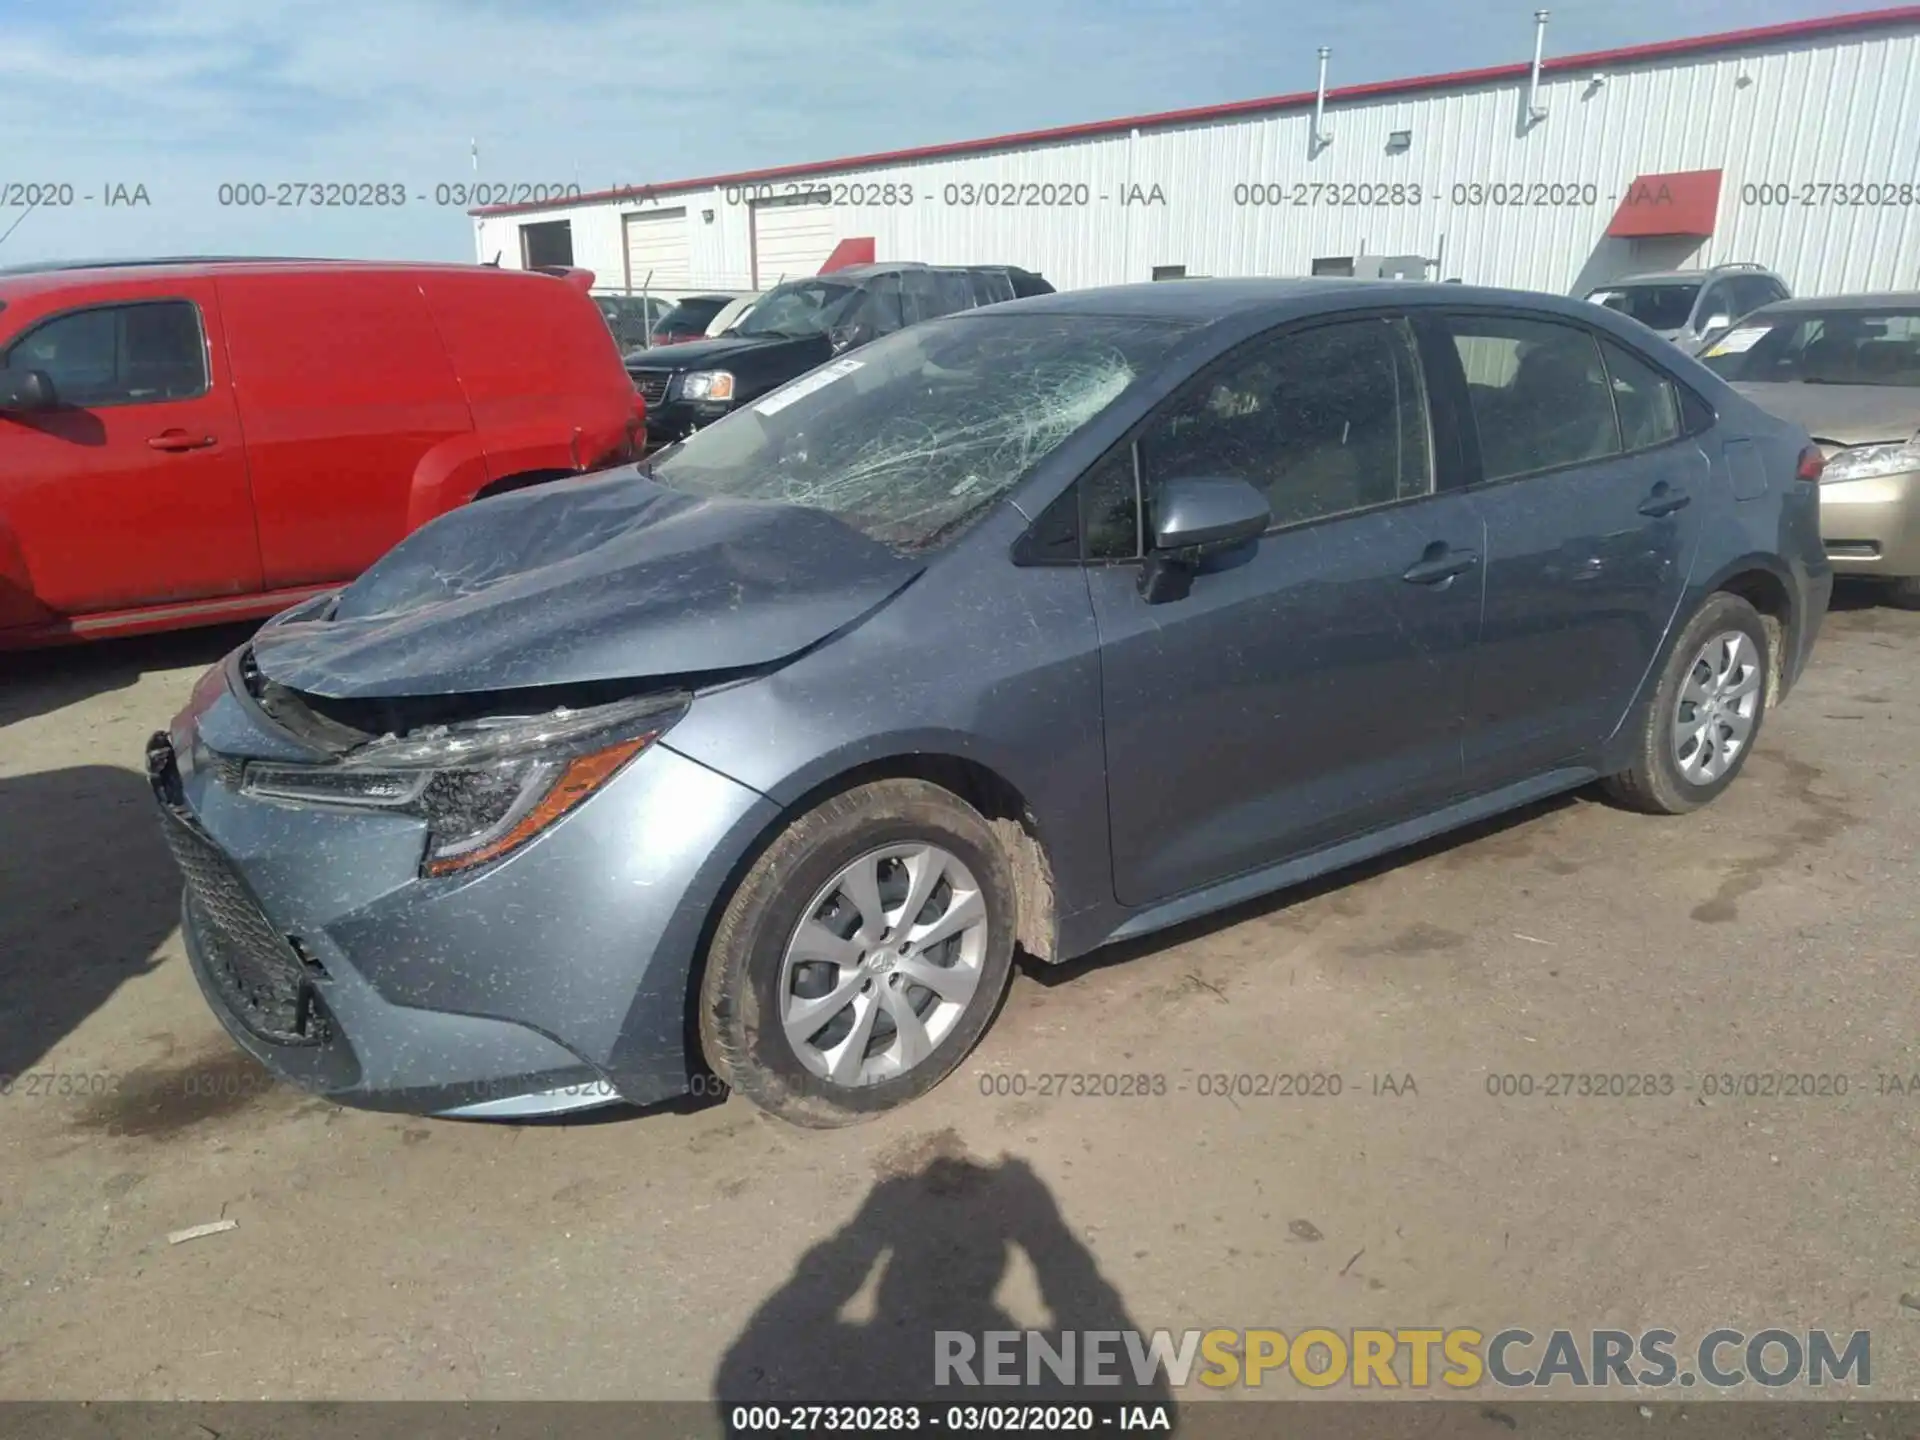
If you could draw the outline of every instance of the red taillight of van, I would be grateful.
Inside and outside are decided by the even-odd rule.
[[[1795,476],[1800,481],[1818,482],[1823,475],[1826,463],[1824,455],[1818,446],[1810,445],[1801,451]]]

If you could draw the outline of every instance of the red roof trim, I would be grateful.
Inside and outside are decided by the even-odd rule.
[[[585,193],[565,201],[479,207],[467,212],[475,216],[537,213],[619,199],[650,199],[672,193],[995,151],[1038,143],[1089,138],[1136,129],[1156,129],[1310,106],[1316,97],[1309,91],[1250,100],[1099,121],[898,150]],[[1920,23],[1920,4],[1824,17],[1548,59],[1541,65],[1544,74],[1645,62],[1682,55],[1749,47],[1808,37]],[[1328,90],[1327,99],[1333,102],[1465,87],[1530,76],[1530,61]]]

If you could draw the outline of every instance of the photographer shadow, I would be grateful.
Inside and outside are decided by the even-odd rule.
[[[910,1401],[968,1405],[1171,1403],[1164,1376],[1141,1386],[1120,1336],[1108,1340],[1106,1372],[1120,1384],[1069,1384],[1038,1363],[1030,1385],[1025,1339],[1008,1350],[1019,1385],[964,1384],[965,1372],[948,1372],[939,1386],[940,1332],[957,1332],[971,1339],[970,1370],[982,1382],[986,1377],[985,1333],[1036,1329],[1013,1318],[997,1297],[1009,1275],[1015,1247],[1025,1253],[1051,1321],[1043,1329],[1049,1349],[1058,1354],[1070,1331],[1078,1362],[1087,1331],[1131,1331],[1135,1326],[1089,1250],[1073,1235],[1049,1190],[1025,1161],[1008,1156],[993,1164],[942,1154],[913,1173],[883,1179],[848,1225],[806,1253],[785,1285],[764,1302],[722,1359],[713,1385],[726,1434],[732,1406],[762,1404],[864,1404]]]

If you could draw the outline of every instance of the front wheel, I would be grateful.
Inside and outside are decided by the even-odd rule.
[[[1768,702],[1769,646],[1766,628],[1758,612],[1745,599],[1725,593],[1712,595],[1678,637],[1641,723],[1631,766],[1605,781],[1607,790],[1621,803],[1649,813],[1676,815],[1692,811],[1716,798],[1740,771],[1757,740]]]
[[[1016,921],[1012,867],[984,818],[958,796],[926,781],[897,779],[863,785],[831,798],[792,822],[753,864],[724,911],[710,947],[698,1005],[703,1049],[717,1075],[760,1107],[798,1125],[830,1128],[863,1120],[928,1092],[958,1064],[989,1025],[1010,976]]]

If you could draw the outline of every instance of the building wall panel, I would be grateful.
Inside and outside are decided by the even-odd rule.
[[[1798,294],[1920,286],[1920,23],[1627,64],[1602,76],[1555,72],[1541,86],[1546,118],[1528,123],[1526,79],[1328,102],[1329,145],[1314,145],[1312,111],[1298,108],[1146,131],[1114,132],[854,170],[824,170],[747,188],[678,189],[648,203],[688,208],[691,289],[747,289],[752,273],[750,200],[817,189],[835,237],[873,236],[878,258],[1029,265],[1065,289],[1149,279],[1155,266],[1184,265],[1190,275],[1307,275],[1315,257],[1410,253],[1438,260],[1436,278],[1568,292],[1636,269],[1753,260],[1779,270]],[[1614,240],[1605,231],[1635,176],[1703,169],[1725,171],[1714,234],[1706,240]],[[515,263],[519,222],[567,216],[574,220],[576,259],[618,285],[622,204],[591,204],[477,221],[480,256]],[[1885,187],[1884,204],[1849,204],[1868,183]],[[1405,149],[1389,143],[1397,130],[1411,134]]]

